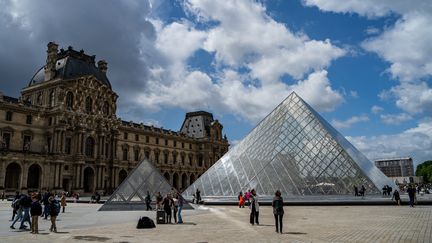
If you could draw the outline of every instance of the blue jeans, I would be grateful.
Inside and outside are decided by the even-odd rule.
[[[29,227],[31,227],[31,223],[29,211],[30,211],[30,208],[26,207],[27,208],[24,208],[23,212],[24,212],[22,221],[21,222],[20,228],[23,228],[24,226],[24,222],[28,221],[27,222],[29,223]]]
[[[178,206],[178,223],[183,223],[181,214],[182,208],[182,206]]]
[[[15,223],[23,218],[23,211],[21,210],[17,210],[17,213],[15,219],[12,224],[11,227],[14,227]]]

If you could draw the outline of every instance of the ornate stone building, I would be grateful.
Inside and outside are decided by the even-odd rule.
[[[48,45],[46,64],[32,78],[27,87],[22,89],[20,98],[13,98],[0,94],[0,192],[5,191],[8,195],[15,191],[40,190],[47,189],[57,191],[65,190],[86,193],[97,191],[110,193],[126,178],[128,174],[142,159],[147,158],[155,164],[175,188],[184,189],[202,174],[228,150],[229,145],[226,137],[222,137],[223,126],[210,113],[202,111],[188,113],[179,132],[122,120],[116,116],[116,103],[118,96],[112,89],[106,74],[108,65],[102,59],[95,64],[95,56],[89,56],[82,51],[76,51],[71,48],[58,50],[58,45],[51,42]]]

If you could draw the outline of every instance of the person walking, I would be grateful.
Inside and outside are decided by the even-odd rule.
[[[17,221],[22,220],[23,216],[23,207],[20,205],[19,198],[16,203],[17,207],[16,214],[16,216],[12,223],[10,227],[11,229],[15,229],[15,227],[14,226]]]
[[[60,212],[60,205],[58,201],[52,196],[48,199],[49,205],[50,218],[51,224],[50,231],[56,233],[57,233],[56,223],[56,219],[58,215]]]
[[[354,186],[354,190],[355,194],[354,194],[356,197],[360,195],[359,194],[358,187],[356,186]]]
[[[62,213],[65,213],[65,208],[67,205],[66,201],[66,197],[65,193],[62,193],[61,199],[60,199],[61,201]]]
[[[148,190],[147,193],[147,194],[145,198],[146,208],[147,211],[152,210],[151,203],[151,196]]]
[[[249,200],[250,200],[250,206],[249,206],[251,210],[250,217],[250,221],[251,225],[254,225],[255,222],[258,226],[259,224],[259,202],[258,197],[254,188],[253,190],[252,188],[251,192]]]
[[[27,222],[28,222],[30,227],[31,227],[30,213],[30,209],[32,202],[31,198],[27,195],[22,194],[20,201],[20,205],[22,206],[23,210],[23,217],[21,221],[20,228],[18,229],[25,229],[26,227],[24,223]]]
[[[400,198],[400,194],[399,194],[398,190],[395,190],[393,193],[392,200],[394,199],[398,205],[399,206],[400,206],[400,202],[401,202]]]
[[[415,198],[416,190],[414,186],[409,186],[409,189],[408,187],[407,191],[409,198],[409,203],[410,207],[414,207],[414,202]]]
[[[5,197],[5,193],[3,191],[1,194],[1,200],[4,201]]]
[[[200,189],[196,189],[196,194],[195,192],[196,196],[197,204],[200,204],[201,202],[201,197],[200,193],[202,193],[198,190]]]
[[[42,214],[42,207],[37,196],[35,196],[32,198],[32,202],[33,201],[31,205],[30,212],[32,219],[31,229],[31,233],[36,234],[38,234],[38,219]]]
[[[43,214],[45,220],[47,220],[48,215],[50,214],[49,209],[49,198],[53,195],[47,190],[44,194],[42,198],[42,201],[44,205],[44,209]]]
[[[282,235],[283,223],[283,217],[284,213],[283,204],[283,198],[281,197],[281,193],[278,189],[275,193],[275,197],[274,197],[272,202],[273,212],[275,220],[276,229],[276,233],[281,233]]]
[[[181,214],[184,203],[184,200],[180,194],[179,192],[177,195],[178,211],[178,222],[176,223],[181,224],[183,223],[182,216]]]

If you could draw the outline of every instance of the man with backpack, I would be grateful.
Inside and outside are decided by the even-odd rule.
[[[25,195],[23,194],[20,199],[20,205],[22,206],[23,210],[23,216],[19,230],[20,229],[24,229],[27,227],[23,224],[26,222],[28,222],[30,227],[31,227],[30,213],[30,209],[32,201],[29,195]]]
[[[48,200],[49,202],[49,208],[51,224],[50,231],[56,233],[57,233],[56,223],[56,219],[58,215],[60,212],[60,205],[58,201],[54,199],[55,198],[51,196]]]

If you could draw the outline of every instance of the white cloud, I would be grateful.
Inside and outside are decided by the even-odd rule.
[[[382,111],[385,109],[379,106],[375,105],[373,107],[372,105],[371,111],[373,114],[377,114],[382,112]]]
[[[373,38],[368,39],[361,45],[367,50],[376,53],[391,64],[388,70],[392,77],[404,81],[408,81],[432,76],[432,49],[430,43],[432,43],[432,14],[427,14],[415,12],[413,13],[408,13],[398,20],[394,26],[388,29],[378,36]]]
[[[363,16],[372,17],[382,17],[387,15],[391,13],[398,13],[402,14],[413,11],[420,10],[430,11],[432,9],[432,5],[430,1],[418,0],[404,1],[406,0],[382,0],[378,1],[372,0],[346,0],[342,1],[338,0],[303,0],[303,3],[308,6],[314,6],[318,7],[321,11],[328,11],[340,13],[356,13]]]
[[[401,113],[399,114],[384,114],[380,115],[381,120],[386,124],[393,125],[397,125],[403,122],[413,119],[409,114],[405,113]]]
[[[364,136],[356,137],[347,137],[347,139],[370,159],[386,158],[404,156],[412,156],[416,164],[420,163],[426,160],[430,160],[432,157],[432,119],[428,118],[418,123],[416,127],[408,129],[398,134],[394,134],[375,136],[368,137]]]
[[[359,116],[354,116],[344,121],[337,120],[335,119],[331,121],[332,125],[338,129],[345,129],[350,127],[356,123],[369,121],[369,117],[366,115],[363,115]]]
[[[360,97],[359,96],[357,91],[350,91],[350,95],[351,97],[356,99]]]
[[[369,35],[375,35],[380,33],[380,30],[379,29],[375,27],[370,26],[364,31]]]
[[[380,94],[380,99],[395,99],[396,106],[407,112],[412,114],[421,113],[432,114],[432,88],[428,86],[427,82],[422,82],[418,84],[410,83],[403,83],[397,86],[393,87],[389,90],[385,91]]]
[[[192,22],[183,21],[166,24],[156,20],[152,21],[158,34],[155,43],[156,48],[164,57],[164,65],[151,67],[152,76],[148,82],[146,92],[142,93],[137,100],[143,106],[149,109],[158,109],[164,106],[181,107],[187,109],[209,109],[222,113],[231,113],[250,121],[255,122],[261,119],[294,90],[319,111],[331,111],[344,100],[340,93],[332,88],[325,69],[335,59],[345,54],[345,50],[335,46],[328,40],[321,41],[309,39],[304,33],[292,33],[286,26],[275,21],[266,14],[264,6],[254,1],[247,0],[218,2],[207,0],[190,0],[185,3],[185,8],[203,24],[212,21],[208,29],[202,30],[195,29]],[[200,48],[214,55],[212,62],[217,71],[207,73],[203,70],[193,70],[186,62]],[[293,83],[286,83],[281,80],[282,75],[290,75],[294,79]]]

